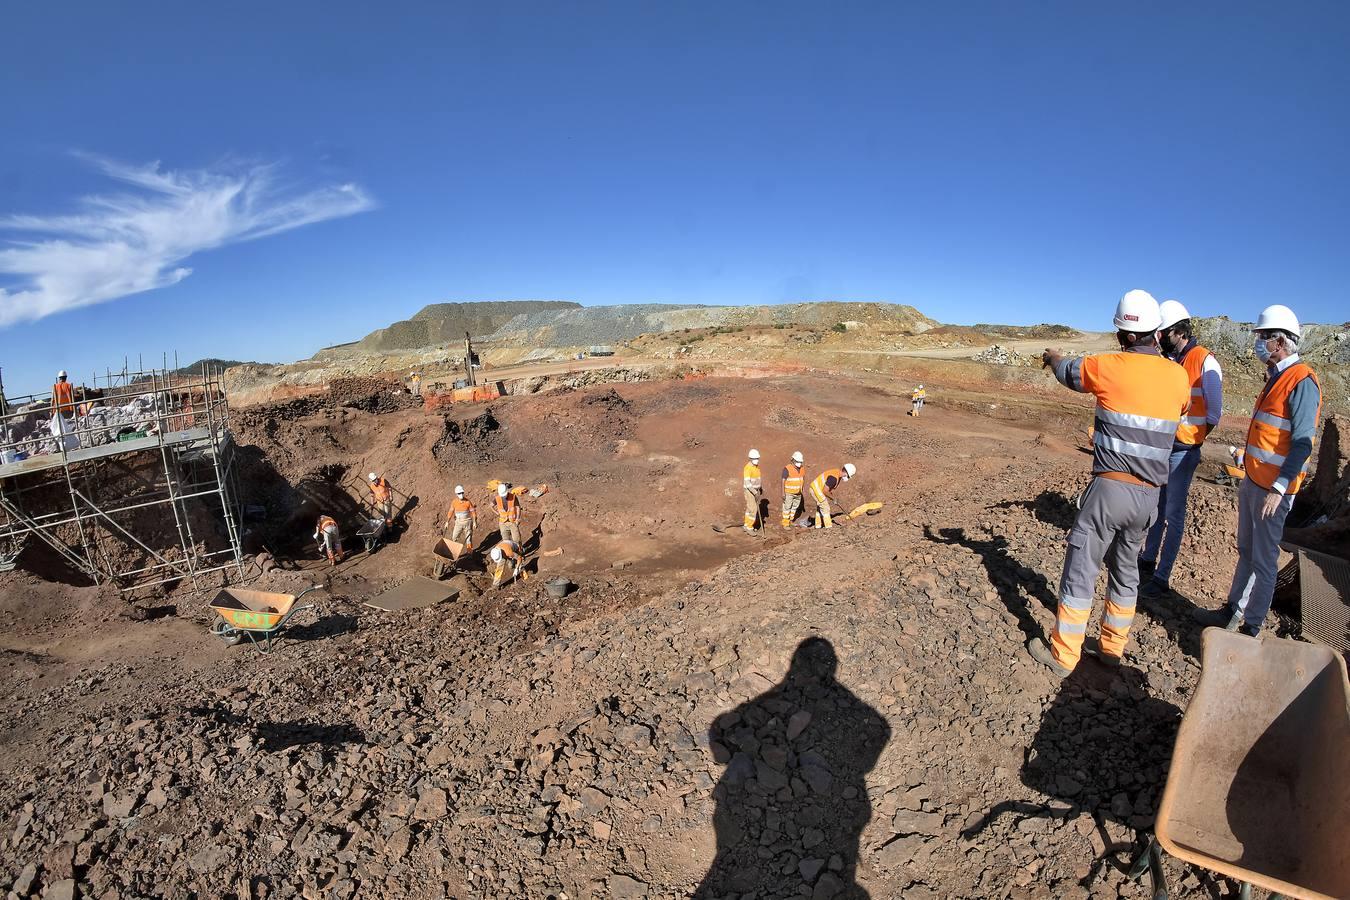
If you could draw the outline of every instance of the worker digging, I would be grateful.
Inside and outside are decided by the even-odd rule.
[[[1145,535],[1158,513],[1158,490],[1167,483],[1172,446],[1178,427],[1190,404],[1190,382],[1183,368],[1159,355],[1157,339],[1162,320],[1158,302],[1144,290],[1131,290],[1121,298],[1113,318],[1121,351],[1073,359],[1047,348],[1042,361],[1066,388],[1095,395],[1092,480],[1068,536],[1055,625],[1049,644],[1036,637],[1027,644],[1031,656],[1062,678],[1078,665],[1103,561],[1108,571],[1106,607],[1100,625],[1099,659],[1109,665],[1120,665],[1134,616],[1139,582],[1138,555]]]
[[[340,562],[343,556],[342,542],[339,527],[335,519],[327,515],[321,515],[318,519],[313,538],[320,546],[320,551],[327,559],[332,566]]]
[[[489,552],[489,557],[493,565],[493,574],[492,587],[497,588],[517,578],[527,579],[528,575],[524,570],[524,554],[521,546],[517,541],[505,539],[498,542]]]
[[[833,491],[856,475],[857,469],[852,463],[845,463],[841,468],[829,469],[821,473],[810,484],[811,495],[816,505],[813,521],[815,528],[831,528],[833,524],[832,513]]]

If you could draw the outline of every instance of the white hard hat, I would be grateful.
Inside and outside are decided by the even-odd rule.
[[[67,372],[63,369],[57,373],[57,378],[63,378],[67,377]]]
[[[1296,338],[1301,338],[1301,329],[1299,321],[1293,311],[1286,306],[1277,304],[1269,306],[1262,310],[1258,319],[1252,330],[1257,331],[1278,329],[1290,333]]]
[[[461,485],[456,485],[453,492],[457,495],[463,495],[465,491],[464,487]]]
[[[499,496],[505,497],[508,492],[508,485],[504,482],[500,482],[497,486],[497,492]]]
[[[804,456],[799,450],[793,453],[791,458],[794,463],[801,465],[804,461]]]
[[[368,475],[368,480],[372,482],[377,481],[378,477],[377,473],[371,471]]]
[[[1189,312],[1178,300],[1165,300],[1158,305],[1161,319],[1159,329],[1165,329],[1170,328],[1178,322],[1191,318]]]
[[[493,547],[490,552],[490,558],[494,561],[500,562],[503,557],[503,551],[498,547]]]
[[[850,478],[856,474],[856,467],[850,463],[846,463],[843,468],[845,475]]]
[[[1161,317],[1156,299],[1146,291],[1135,289],[1127,292],[1118,303],[1113,320],[1116,329],[1136,333],[1147,333],[1156,331],[1160,328]]]
[[[920,384],[918,385],[919,389],[923,389],[924,388],[924,384]]]
[[[760,458],[760,454],[758,450],[753,448],[749,450],[748,457],[752,460],[756,460]]]

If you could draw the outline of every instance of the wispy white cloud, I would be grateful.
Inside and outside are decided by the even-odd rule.
[[[181,264],[196,252],[272,235],[320,221],[351,215],[374,207],[371,198],[354,183],[300,190],[279,183],[275,166],[258,164],[219,170],[165,171],[158,163],[137,167],[87,155],[80,157],[131,190],[83,198],[77,212],[65,215],[0,215],[0,228],[16,236],[0,244],[0,275],[15,276],[16,286],[0,290],[0,327],[175,284],[192,273]]]

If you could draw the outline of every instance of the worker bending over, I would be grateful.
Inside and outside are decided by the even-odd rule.
[[[814,523],[816,528],[832,528],[831,507],[833,490],[841,484],[851,479],[856,473],[856,466],[847,462],[841,469],[829,469],[819,475],[810,485],[810,490],[816,505]]]
[[[343,553],[340,532],[337,522],[331,517],[327,515],[319,515],[313,539],[320,544],[320,548],[331,564],[335,565],[341,560]]]
[[[520,532],[521,508],[517,491],[513,491],[507,482],[499,482],[497,486],[494,504],[498,517],[500,535],[502,539],[521,544]]]
[[[919,384],[912,392],[911,396],[912,408],[910,414],[917,417],[924,405],[926,397],[926,392],[923,385]]]
[[[748,454],[748,460],[743,469],[742,477],[745,500],[745,510],[743,520],[743,530],[749,534],[754,534],[759,523],[761,511],[761,501],[763,493],[761,471],[759,466],[760,456],[758,449],[751,449]]]
[[[1311,368],[1301,361],[1298,353],[1301,327],[1296,315],[1286,306],[1274,305],[1263,310],[1255,326],[1254,354],[1267,365],[1267,382],[1256,398],[1243,456],[1246,476],[1239,485],[1237,535],[1238,561],[1225,605],[1217,610],[1196,610],[1195,618],[1206,625],[1224,627],[1252,636],[1258,635],[1272,601],[1284,523],[1305,480],[1321,410],[1320,382]]]
[[[387,527],[392,526],[394,517],[392,488],[387,479],[372,471],[368,476],[372,497],[372,503],[376,511],[382,516]]]
[[[1157,337],[1161,319],[1158,302],[1144,290],[1131,290],[1118,302],[1114,320],[1121,352],[1067,359],[1060,351],[1047,349],[1042,359],[1066,388],[1096,396],[1093,476],[1068,537],[1055,628],[1049,645],[1037,637],[1027,644],[1031,656],[1063,678],[1078,664],[1097,582],[1104,559],[1108,570],[1107,601],[1101,621],[1100,658],[1105,663],[1119,665],[1134,617],[1139,580],[1138,559],[1140,545],[1157,512],[1159,488],[1167,483],[1172,442],[1190,401],[1190,380],[1182,367],[1158,354]]]
[[[476,508],[472,502],[466,499],[464,486],[456,485],[454,489],[455,497],[447,513],[446,523],[442,528],[442,535],[447,527],[451,528],[451,541],[463,544],[466,550],[472,550],[473,536],[476,514]]]
[[[510,579],[514,580],[517,576],[527,580],[528,576],[524,569],[524,555],[521,545],[517,542],[510,540],[502,540],[490,550],[489,556],[494,565],[492,588],[500,587],[507,579],[507,570],[510,569]]]
[[[782,511],[781,524],[784,529],[790,528],[793,520],[802,510],[802,497],[805,486],[804,457],[799,450],[792,454],[790,462],[780,473],[780,483],[782,495]]]
[[[1217,359],[1194,339],[1190,316],[1185,307],[1174,299],[1160,303],[1161,324],[1159,344],[1162,353],[1185,368],[1190,384],[1190,405],[1177,430],[1171,450],[1167,483],[1160,488],[1158,513],[1145,541],[1139,564],[1141,578],[1151,576],[1138,593],[1148,599],[1155,599],[1170,591],[1170,575],[1182,541],[1188,495],[1206,437],[1219,422],[1222,414],[1222,370]]]

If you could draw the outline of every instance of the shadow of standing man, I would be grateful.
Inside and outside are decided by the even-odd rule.
[[[867,892],[855,882],[861,832],[872,816],[865,780],[891,735],[885,719],[835,679],[838,660],[831,643],[815,636],[798,645],[784,680],[763,694],[718,717],[709,728],[710,748],[716,761],[727,767],[714,790],[717,856],[693,896],[702,900],[729,898],[868,898]]]

